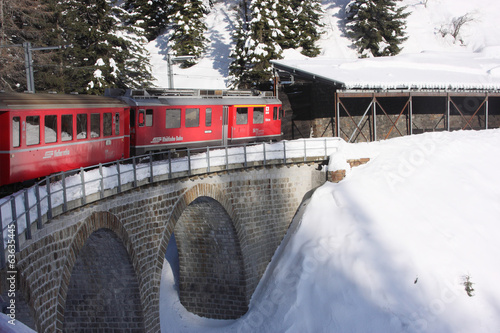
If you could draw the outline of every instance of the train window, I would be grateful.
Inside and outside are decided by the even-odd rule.
[[[45,119],[45,133],[44,131],[45,139],[45,143],[52,143],[57,142],[57,116],[55,115],[46,115],[44,121]]]
[[[117,113],[115,115],[115,135],[120,135],[120,115],[121,114]]]
[[[181,122],[181,110],[179,109],[166,109],[166,128],[180,128]]]
[[[95,138],[100,136],[100,114],[98,113],[96,114],[91,114],[90,124],[91,132],[91,138]]]
[[[77,114],[77,139],[86,139],[87,137],[87,114]]]
[[[103,136],[111,136],[112,134],[112,113],[104,113],[103,116]]]
[[[73,138],[73,115],[62,115],[61,118],[61,140],[64,141],[71,141]]]
[[[211,127],[212,123],[212,110],[211,108],[207,108],[205,111],[205,126],[207,127]]]
[[[238,107],[236,111],[236,123],[237,125],[246,124],[248,123],[248,108],[246,107]]]
[[[153,126],[153,110],[151,109],[147,109],[146,112],[145,124],[148,128],[149,127]]]
[[[26,119],[26,125],[27,123],[26,132],[26,144],[28,145],[32,145],[39,144],[40,142],[40,117],[38,116],[27,116]]]
[[[13,141],[12,140],[13,147],[19,147],[20,145],[20,132],[21,134],[20,127],[20,117],[13,117],[12,121],[12,125]]]
[[[280,119],[284,118],[285,114],[284,110],[281,106],[279,109],[279,119]]]
[[[256,124],[260,124],[264,123],[264,107],[254,107],[253,114],[253,123]]]
[[[278,109],[279,108],[275,107],[273,109],[273,120],[278,120],[278,115],[279,117],[278,113]]]
[[[188,127],[198,127],[199,125],[199,108],[186,108],[185,121],[185,126]]]

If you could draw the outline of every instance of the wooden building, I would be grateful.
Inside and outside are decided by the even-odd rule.
[[[274,61],[273,65],[280,78],[280,98],[288,115],[284,130],[285,138],[337,136],[348,142],[367,142],[432,131],[477,130],[500,127],[500,58],[481,53],[441,54],[430,52],[421,54],[379,58],[340,60],[319,58]]]

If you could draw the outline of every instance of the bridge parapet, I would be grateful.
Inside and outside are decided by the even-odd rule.
[[[272,165],[284,165],[297,163],[325,161],[332,153],[336,152],[341,139],[337,138],[322,138],[279,142],[272,144],[265,143],[235,147],[214,147],[203,149],[188,149],[179,153],[185,156],[176,158],[170,153],[158,153],[128,159],[48,176],[33,186],[7,198],[0,200],[0,219],[4,237],[0,237],[0,270],[7,267],[5,250],[10,239],[15,247],[15,252],[19,252],[25,242],[30,240],[33,234],[39,231],[55,217],[88,204],[113,196],[119,193],[166,180],[183,178],[233,170]],[[166,157],[161,161],[157,160]]]

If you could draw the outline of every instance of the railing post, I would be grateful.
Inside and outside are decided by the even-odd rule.
[[[153,161],[152,154],[153,153],[149,152],[149,161],[150,177],[149,182],[152,183],[153,183],[154,179],[153,170]]]
[[[116,164],[117,169],[118,185],[118,193],[121,193],[121,175],[120,168],[120,164],[117,160],[117,166]]]
[[[191,161],[190,150],[191,149],[187,148],[187,152],[188,164],[188,174],[190,177],[191,173]]]
[[[325,137],[324,142],[324,160],[327,160],[328,156],[327,140]]]
[[[248,164],[247,161],[248,163],[247,154],[247,147],[245,142],[244,145],[244,167],[246,168]]]
[[[25,235],[26,239],[31,239],[31,223],[30,214],[29,197],[27,189],[24,189],[24,202],[25,212],[26,226],[26,230]]]
[[[81,167],[80,170],[81,185],[82,197],[81,201],[82,205],[85,205],[86,203],[86,194],[85,183],[85,179],[84,172],[85,174],[83,167]]]
[[[46,178],[46,182],[47,200],[48,207],[47,214],[47,221],[50,221],[52,218],[52,212],[51,195],[50,180],[48,176]]]
[[[306,140],[303,140],[304,144],[304,162],[308,161],[307,160],[307,155],[306,144]]]
[[[207,173],[210,173],[210,150],[208,146],[207,149]]]
[[[104,198],[104,179],[102,165],[103,164],[99,163],[100,182],[100,197],[101,199]]]
[[[134,188],[137,187],[137,169],[136,162],[136,158],[135,155],[132,159],[133,165],[133,177],[134,175],[133,186]]]
[[[14,224],[14,234],[15,248],[15,252],[19,252],[19,241],[18,230],[17,215],[16,208],[15,197],[13,196],[11,196],[11,206],[12,222],[10,222]],[[3,238],[3,234],[2,232],[2,236]]]
[[[42,218],[41,205],[40,200],[39,183],[36,183],[35,186],[35,193],[37,209],[37,229],[42,229],[43,227]]]
[[[67,200],[66,185],[65,176],[65,172],[62,173],[62,178],[63,196],[63,212],[66,212],[67,210]]]
[[[169,172],[169,179],[173,178],[172,177],[172,169],[171,152],[172,151],[168,150],[168,156]]]
[[[263,164],[266,165],[266,152],[265,143],[261,144],[263,145]]]
[[[225,165],[227,171],[229,168],[228,152],[228,148],[226,144],[225,149]]]
[[[283,161],[285,165],[287,163],[286,150],[286,141],[283,141],[283,157],[284,155]]]

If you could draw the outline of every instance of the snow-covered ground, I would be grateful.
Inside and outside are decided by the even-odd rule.
[[[175,248],[169,247],[164,265],[161,289],[161,322],[163,331],[188,332],[462,332],[498,332],[500,327],[500,269],[498,265],[500,226],[500,130],[430,133],[371,143],[341,144],[338,154],[341,158],[371,157],[368,164],[349,170],[347,178],[337,184],[327,183],[315,191],[302,216],[294,225],[270,264],[251,301],[249,312],[237,321],[225,321],[204,319],[187,312],[179,302],[170,262],[175,261]],[[466,287],[467,280],[472,284],[469,297]]]
[[[407,55],[425,52],[443,53],[442,57],[446,59],[448,52],[469,53],[486,52],[486,48],[492,50],[488,57],[498,57],[498,50],[495,46],[500,46],[500,26],[497,22],[500,11],[500,0],[403,0],[402,3],[411,14],[407,19],[407,30],[408,40],[404,42],[402,53]],[[206,22],[208,29],[206,36],[210,40],[206,53],[198,64],[188,69],[182,69],[177,65],[173,66],[175,88],[200,88],[223,89],[228,87],[228,67],[231,61],[229,57],[232,42],[231,35],[234,29],[236,0],[214,0],[215,5]],[[324,15],[322,21],[324,25],[324,31],[318,44],[321,48],[320,57],[335,59],[356,59],[357,55],[352,45],[352,41],[346,37],[344,27],[345,7],[350,0],[323,0]],[[147,46],[151,55],[155,84],[161,87],[168,87],[167,64],[165,56],[168,52],[166,40],[166,36],[161,36]],[[453,19],[464,16],[472,19],[462,26],[459,36],[455,40],[449,33],[443,37],[442,31],[450,30]],[[283,55],[285,60],[306,59],[298,50],[284,50]]]

